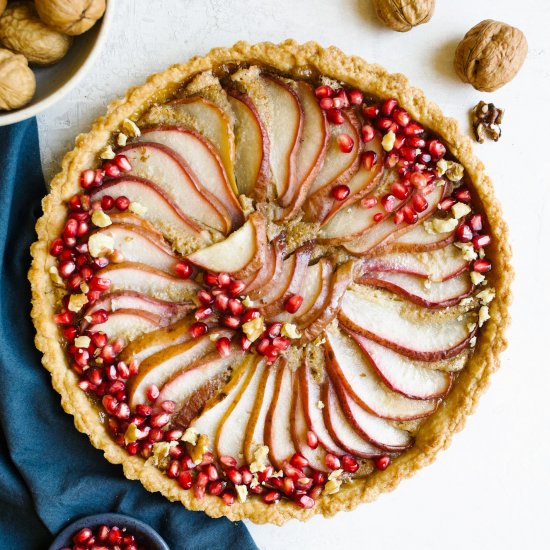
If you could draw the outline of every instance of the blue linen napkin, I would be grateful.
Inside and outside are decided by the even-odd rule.
[[[129,481],[123,476],[121,467],[110,464],[73,425],[73,419],[62,410],[59,396],[51,387],[49,374],[40,364],[41,357],[33,342],[35,332],[30,317],[30,286],[26,278],[30,263],[29,247],[36,237],[34,227],[41,212],[40,202],[45,190],[40,161],[36,120],[32,119],[15,125],[0,128],[0,550],[20,550],[46,548],[56,533],[67,524],[81,516],[109,511],[127,514],[148,523],[160,533],[172,550],[228,549],[251,550],[257,548],[243,523],[232,523],[225,519],[214,520],[202,513],[189,512],[177,503],[171,503],[158,494],[149,493],[137,481]]]

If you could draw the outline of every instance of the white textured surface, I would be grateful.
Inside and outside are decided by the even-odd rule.
[[[550,487],[550,362],[548,354],[550,295],[549,285],[550,189],[547,159],[547,115],[550,92],[550,3],[539,0],[462,0],[458,2],[439,0],[432,22],[403,35],[378,26],[368,0],[280,0],[272,3],[249,0],[153,0],[143,1],[116,0],[117,10],[111,37],[100,59],[86,80],[61,103],[39,117],[44,165],[49,176],[57,170],[61,156],[72,144],[76,134],[87,130],[91,122],[103,112],[107,103],[122,94],[128,86],[141,83],[147,75],[219,45],[229,45],[240,39],[279,41],[290,36],[302,42],[313,38],[324,45],[335,44],[344,50],[404,73],[466,128],[468,111],[481,97],[505,108],[502,141],[475,147],[492,177],[510,225],[516,275],[512,328],[509,332],[509,350],[504,354],[502,367],[464,432],[456,437],[450,449],[440,455],[437,462],[374,503],[328,520],[317,518],[304,525],[294,521],[281,528],[269,526],[249,526],[257,542],[263,549],[395,548],[422,549],[549,548],[548,496]],[[453,72],[452,58],[457,42],[470,27],[484,18],[501,19],[522,28],[527,36],[531,48],[525,65],[515,81],[493,94],[481,94],[458,81]]]

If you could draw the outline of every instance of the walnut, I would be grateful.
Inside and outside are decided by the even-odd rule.
[[[0,0],[0,14],[1,16],[5,9],[7,4],[7,0]]]
[[[455,54],[454,65],[456,72],[462,81],[469,83],[478,90],[490,92],[499,88],[513,79],[523,64],[527,53],[528,47],[525,36],[520,30],[505,23],[492,20],[484,20],[468,31],[458,46]]]
[[[29,63],[39,65],[48,65],[59,61],[67,52],[72,42],[71,38],[46,26],[38,16],[33,4],[27,1],[10,3],[0,19],[0,43],[7,49],[25,56]]]
[[[501,130],[500,125],[502,121],[504,110],[498,108],[492,103],[487,104],[481,100],[472,111],[472,124],[475,137],[479,143],[483,143],[487,137],[496,142],[501,136]]]
[[[9,110],[19,108],[30,102],[34,94],[36,87],[35,77],[24,56],[12,53],[11,51],[4,49],[0,49],[0,110]]]
[[[103,15],[105,11],[105,0],[35,0],[35,5],[38,13],[43,22],[53,29],[72,36],[79,35],[90,29]]]
[[[427,22],[431,19],[435,6],[435,0],[374,0],[374,5],[378,16],[386,26],[396,31],[403,32],[409,31],[416,26]]]

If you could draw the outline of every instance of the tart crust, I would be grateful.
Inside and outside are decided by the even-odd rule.
[[[110,104],[106,113],[94,123],[90,132],[77,136],[75,149],[64,156],[61,172],[53,179],[50,192],[42,201],[44,214],[36,224],[38,239],[31,247],[33,260],[29,275],[32,288],[32,317],[37,331],[36,346],[43,354],[42,364],[51,372],[53,387],[60,393],[63,410],[73,415],[77,429],[88,435],[93,445],[104,452],[106,459],[115,464],[121,464],[127,478],[140,480],[147,490],[160,492],[171,501],[179,501],[190,510],[201,510],[213,517],[225,516],[232,520],[250,519],[255,522],[281,525],[290,519],[306,520],[319,513],[327,517],[375,499],[382,493],[393,490],[399,482],[433,461],[439,451],[448,447],[454,434],[463,428],[468,415],[473,412],[481,395],[488,385],[490,376],[499,366],[499,354],[508,345],[504,333],[509,321],[510,288],[513,277],[508,231],[491,182],[485,173],[483,164],[474,156],[471,140],[460,133],[457,121],[444,116],[440,108],[428,100],[420,89],[410,86],[404,75],[387,73],[383,68],[355,56],[348,56],[335,47],[324,48],[313,42],[302,44],[288,40],[280,44],[238,42],[231,48],[215,48],[206,56],[193,58],[186,63],[172,66],[163,72],[150,76],[143,85],[129,89],[125,97]],[[465,168],[486,214],[492,234],[492,262],[491,285],[496,289],[496,297],[490,305],[491,317],[482,330],[473,355],[445,400],[435,413],[423,423],[412,448],[403,453],[384,471],[376,471],[364,480],[360,478],[343,485],[338,493],[318,498],[314,508],[305,510],[286,500],[274,505],[265,504],[258,498],[249,498],[243,503],[236,502],[228,508],[220,498],[207,495],[199,500],[141,457],[131,456],[113,441],[101,420],[100,412],[78,386],[75,374],[70,370],[63,344],[53,317],[59,302],[59,295],[47,270],[55,263],[49,252],[49,244],[62,230],[67,215],[66,200],[79,191],[79,175],[82,170],[96,164],[98,155],[125,118],[136,120],[154,104],[164,101],[195,74],[214,68],[240,63],[265,65],[283,73],[307,77],[308,69],[344,82],[374,96],[396,98],[412,117],[441,136],[451,152]]]

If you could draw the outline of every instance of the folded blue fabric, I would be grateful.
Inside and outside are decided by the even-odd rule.
[[[29,247],[36,237],[34,227],[41,211],[40,202],[45,190],[40,164],[36,121],[34,119],[0,129],[0,386],[2,394],[0,398],[0,550],[46,549],[55,534],[68,523],[81,516],[108,511],[131,515],[149,524],[159,532],[172,549],[217,549],[232,548],[245,550],[257,548],[243,524],[211,519],[204,514],[189,512],[179,504],[169,502],[160,495],[147,492],[140,483],[127,480],[122,473],[121,467],[109,464],[104,458],[74,426],[72,417],[63,412],[58,394],[52,389],[48,373],[41,365],[40,356],[33,343],[35,331],[30,318],[30,287],[26,279],[30,263]]]

